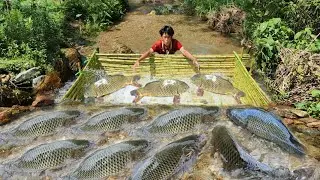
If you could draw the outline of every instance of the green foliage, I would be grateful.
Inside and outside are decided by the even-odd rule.
[[[296,33],[285,25],[280,18],[274,18],[262,23],[257,27],[253,33],[253,40],[255,45],[256,51],[256,59],[257,67],[263,71],[267,77],[272,77],[278,65],[279,61],[279,56],[280,48],[282,47],[299,49],[300,50],[307,50],[313,52],[320,52],[320,40],[315,38],[317,37],[312,34],[312,29],[308,28]]]
[[[311,91],[311,95],[313,99],[311,100],[298,103],[295,104],[296,108],[300,109],[305,110],[313,117],[315,118],[319,118],[320,120],[320,90],[315,89]]]
[[[87,23],[85,24],[89,24],[93,26],[97,26],[100,28],[104,28],[108,26],[114,22],[122,18],[126,10],[127,6],[125,0],[68,0],[70,1],[66,1],[64,5],[65,7],[64,11],[65,15],[68,20],[81,19]]]
[[[257,50],[256,55],[256,61],[258,68],[262,70],[268,77],[272,76],[278,64],[280,47],[283,46],[284,42],[288,42],[294,36],[294,32],[289,28],[282,23],[280,18],[273,18],[266,22],[260,24],[254,32],[253,35],[254,42]]]
[[[87,33],[95,32],[109,25],[123,16],[126,8],[126,0],[70,0],[66,1],[48,0],[11,0],[11,10],[2,9],[2,3],[0,3],[0,60],[1,66],[13,71],[17,72],[28,67],[39,66],[47,68],[51,68],[51,66],[60,54],[60,46],[67,43],[70,38],[80,37],[79,33],[71,28],[70,22],[80,18],[84,20],[84,28]]]
[[[187,14],[196,14],[199,16],[205,16],[210,12],[215,10],[219,10],[222,6],[235,5],[241,6],[243,3],[243,1],[241,0],[182,0],[182,6]]]

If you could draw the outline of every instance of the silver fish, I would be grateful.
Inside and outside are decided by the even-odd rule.
[[[214,93],[228,95],[233,95],[238,103],[241,103],[240,98],[245,96],[245,94],[241,91],[233,86],[233,84],[229,81],[221,76],[212,74],[204,75],[206,74],[195,74],[191,79],[194,84],[198,86],[198,89],[197,94],[200,96],[204,95],[203,94],[203,90],[205,90]]]
[[[183,138],[179,140],[173,142],[167,145],[162,149],[149,158],[145,160],[142,164],[138,166],[137,170],[133,172],[131,179],[134,180],[162,180],[171,178],[175,175],[181,172],[182,169],[188,164],[193,164],[199,152],[200,152],[206,141],[205,136],[201,135],[192,135]]]
[[[189,89],[189,85],[182,81],[173,79],[167,79],[163,80],[159,80],[147,83],[145,86],[136,90],[130,91],[131,95],[136,97],[134,100],[135,104],[137,102],[145,96],[158,97],[174,97],[173,101],[175,104],[180,102],[180,94],[184,93],[185,92]]]
[[[97,80],[94,83],[90,84],[85,93],[87,96],[92,97],[100,97],[111,94],[112,93],[119,90],[119,89],[123,88],[128,85],[133,85],[138,87],[142,86],[136,82],[140,79],[140,76],[136,75],[137,76],[132,76],[128,77],[123,75],[118,74],[120,75],[105,75],[101,77]]]
[[[262,109],[256,108],[228,108],[227,111],[227,116],[236,124],[245,128],[256,135],[270,141],[275,143],[281,147],[289,152],[298,154],[299,155],[304,155],[304,149],[303,145],[299,142],[282,122],[279,117],[278,117],[273,114]]]
[[[119,108],[121,109],[116,109],[109,111],[100,113],[89,118],[89,120],[79,128],[84,131],[113,131],[120,130],[124,124],[125,124],[129,122],[135,122],[142,119],[146,114],[147,112],[148,111],[144,108]]]
[[[150,149],[150,143],[145,140],[134,140],[130,141],[127,141],[112,145],[108,147],[98,150],[87,157],[82,161],[75,171],[68,176],[64,179],[91,179],[102,178],[119,174],[121,171],[125,170],[129,163],[139,159]]]
[[[15,128],[13,130],[11,134],[16,137],[34,137],[52,134],[56,129],[70,123],[72,120],[80,115],[80,111],[53,111],[55,112],[51,112],[36,116],[28,119]]]
[[[50,168],[56,168],[64,164],[68,160],[77,158],[83,156],[85,153],[86,148],[90,147],[90,142],[86,140],[63,140],[61,141],[56,141],[51,143],[43,144],[29,150],[23,154],[20,158],[13,162],[11,166],[19,169],[30,170],[38,170]]]
[[[252,170],[259,170],[268,173],[274,171],[269,166],[256,160],[244,150],[230,133],[225,126],[216,126],[212,131],[212,136],[211,143],[213,146],[213,154],[218,151],[220,154],[222,158],[224,164],[224,168],[227,170],[232,170],[240,168],[248,168]]]
[[[149,134],[173,134],[186,132],[191,131],[198,125],[205,122],[210,121],[215,121],[219,108],[217,107],[189,107],[187,108],[177,109],[164,114],[159,116],[153,120],[153,122],[147,126],[140,129],[145,133]]]

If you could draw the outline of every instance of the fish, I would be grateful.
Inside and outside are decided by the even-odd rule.
[[[117,75],[106,75],[102,76],[97,80],[93,83],[89,85],[86,92],[85,91],[86,96],[91,97],[96,97],[96,98],[105,96],[117,91],[123,88],[128,85],[133,85],[138,87],[142,86],[136,82],[140,79],[140,75],[130,76],[126,76],[119,74],[115,74]]]
[[[240,97],[244,97],[245,93],[234,87],[232,83],[228,80],[219,75],[211,74],[195,74],[191,79],[192,83],[198,86],[197,95],[199,96],[203,96],[204,90],[214,93],[219,94],[228,95],[232,95],[239,104],[241,104]]]
[[[75,140],[67,140],[55,141],[50,143],[42,144],[31,149],[26,152],[19,158],[13,162],[9,163],[10,168],[16,169],[29,170],[41,170],[51,168],[56,168],[61,166],[65,164],[67,160],[76,159],[80,157],[84,156],[85,153],[89,148],[92,143],[87,140]]]
[[[251,156],[236,140],[227,129],[225,126],[220,125],[215,127],[212,131],[211,146],[212,144],[213,148],[212,154],[219,152],[220,155],[223,162],[224,168],[225,169],[229,171],[242,168],[244,169],[248,169],[256,171],[261,171],[266,173],[270,173],[273,172],[273,169],[267,165],[258,161]]]
[[[173,103],[176,104],[180,103],[180,95],[185,92],[189,89],[189,85],[186,83],[182,81],[173,79],[166,79],[162,80],[159,80],[147,83],[144,87],[131,91],[130,94],[136,98],[133,101],[135,104],[145,96],[158,97],[169,97],[174,96]]]
[[[125,107],[127,108],[122,108],[116,109],[109,111],[102,112],[93,116],[89,118],[90,119],[79,128],[83,131],[116,131],[121,129],[123,125],[129,122],[135,122],[141,119],[145,116],[147,112],[147,108],[131,108]]]
[[[203,123],[208,122],[212,122],[216,120],[216,117],[219,111],[218,107],[212,106],[214,107],[190,107],[173,110],[159,116],[154,119],[150,124],[145,127],[141,127],[140,131],[144,132],[144,134],[171,134],[182,133],[194,130],[195,127]]]
[[[55,111],[46,113],[36,116],[30,118],[25,121],[12,130],[10,134],[15,137],[22,137],[20,138],[27,137],[35,137],[48,135],[54,133],[57,128],[62,127],[71,122],[77,117],[80,115],[80,111],[73,111],[69,110],[71,111]]]
[[[114,144],[102,149],[97,150],[85,158],[74,171],[65,177],[63,179],[83,179],[104,178],[110,176],[114,176],[119,174],[127,168],[129,163],[131,163],[140,159],[150,150],[151,144],[149,141],[141,139],[142,140],[137,140],[125,141],[120,143]]]
[[[206,142],[206,138],[205,135],[190,135],[170,143],[161,149],[152,156],[148,158],[140,164],[137,165],[130,178],[132,180],[160,180],[172,178],[183,172],[182,171],[188,166],[192,167],[198,155],[202,149]]]
[[[255,108],[228,108],[226,112],[229,119],[230,119],[237,125],[242,127],[246,129],[257,136],[273,142],[279,146],[283,149],[291,153],[294,153],[298,155],[305,155],[304,147],[282,122],[280,118],[272,113],[259,108]]]

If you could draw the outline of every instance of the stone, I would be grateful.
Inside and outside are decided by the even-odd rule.
[[[284,118],[283,121],[283,122],[285,125],[289,125],[293,124],[294,121],[293,120],[288,118]]]
[[[309,116],[307,112],[305,111],[300,110],[296,109],[290,109],[290,111],[299,117],[303,117],[301,118],[306,117],[308,117]]]
[[[38,107],[45,106],[49,106],[54,104],[54,98],[52,94],[37,94],[36,98],[35,99],[32,104],[32,107]]]
[[[320,121],[316,119],[311,117],[307,117],[309,118],[299,118],[299,121],[304,121],[302,122],[309,123],[318,121]]]
[[[305,122],[297,120],[293,120],[293,124],[296,125],[301,125],[305,124]]]
[[[14,81],[18,83],[19,82],[23,82],[29,80],[31,80],[39,75],[40,75],[40,68],[38,67],[34,67],[32,68],[22,72],[17,75],[16,76],[14,79]]]
[[[32,82],[32,87],[35,88],[40,84],[41,84],[41,83],[44,79],[46,76],[44,75],[40,75],[42,76],[39,76],[33,79]]]
[[[307,127],[318,128],[319,130],[320,126],[320,121],[315,121],[317,122],[312,122],[307,124]]]

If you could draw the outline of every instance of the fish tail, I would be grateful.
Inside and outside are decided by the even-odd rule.
[[[131,84],[134,86],[139,87],[143,86],[137,82],[141,79],[140,75],[134,75],[131,80]]]
[[[136,129],[136,130],[129,133],[131,135],[138,137],[146,137],[150,136],[150,134],[148,130],[144,127],[143,127]]]
[[[286,145],[290,152],[295,153],[300,156],[306,155],[305,154],[304,148],[301,144],[297,144],[289,143],[290,144],[286,144]]]
[[[235,88],[235,92],[234,97],[238,104],[242,104],[241,100],[240,99],[240,98],[245,96],[246,94],[242,91],[239,90]]]
[[[131,96],[138,96],[138,94],[139,94],[137,89],[135,90],[133,90],[130,92]]]
[[[295,143],[284,141],[279,139],[274,142],[284,149],[291,153],[294,153],[300,156],[306,155],[305,154],[304,149],[302,145],[298,144],[293,144]]]

